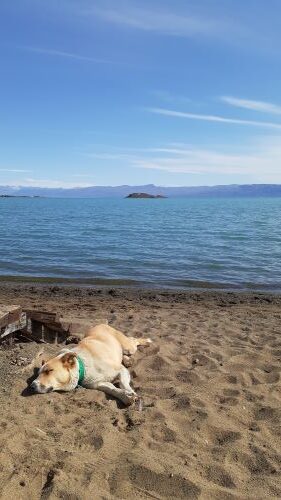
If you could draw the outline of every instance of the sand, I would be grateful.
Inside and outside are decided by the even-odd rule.
[[[143,411],[125,407],[97,391],[81,389],[65,394],[54,393],[25,397],[21,394],[32,371],[23,372],[23,368],[41,348],[35,343],[21,344],[9,349],[0,349],[0,400],[1,404],[0,499],[160,499],[164,498],[217,499],[272,499],[281,497],[280,465],[281,461],[281,386],[280,382],[281,358],[281,297],[253,294],[153,292],[133,290],[85,289],[69,287],[2,284],[0,290],[0,303],[57,311],[65,317],[94,324],[105,321],[129,335],[153,337],[153,345],[137,353],[131,370],[134,387],[144,400]],[[57,346],[44,348],[50,353],[57,352]]]

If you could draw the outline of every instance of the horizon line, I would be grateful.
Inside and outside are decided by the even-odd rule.
[[[36,189],[49,190],[62,190],[66,191],[79,190],[97,189],[101,188],[105,189],[124,188],[147,188],[151,187],[155,188],[174,189],[197,188],[205,188],[224,187],[267,186],[281,186],[281,182],[279,183],[248,183],[240,184],[242,183],[219,184],[209,184],[187,185],[170,185],[144,184],[128,184],[106,185],[100,185],[78,186],[68,187],[58,186],[54,187],[50,186],[45,186],[15,185],[0,185],[0,189],[10,189],[14,190],[27,189],[32,190]]]

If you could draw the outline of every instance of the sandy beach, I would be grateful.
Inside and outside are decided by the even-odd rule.
[[[136,499],[188,498],[195,499],[272,499],[281,497],[281,427],[281,387],[280,383],[281,357],[281,297],[272,295],[215,292],[179,292],[115,289],[102,289],[1,283],[0,303],[59,312],[63,317],[86,325],[107,322],[127,334],[138,337],[149,336],[155,341],[150,347],[139,351],[135,357],[131,372],[135,389],[143,398],[143,410],[122,407],[114,400],[97,391],[81,389],[65,394],[54,393],[25,397],[21,395],[32,372],[24,369],[43,346],[35,343],[24,343],[0,349],[1,446],[0,451],[0,498],[5,499]],[[58,346],[44,346],[46,355],[58,352]]]

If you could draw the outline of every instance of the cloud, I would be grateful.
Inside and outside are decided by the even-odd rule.
[[[64,58],[77,60],[82,61],[86,61],[99,64],[114,64],[114,62],[109,60],[102,59],[90,57],[58,50],[54,49],[49,49],[37,47],[26,46],[22,46],[17,48],[19,48],[19,49],[35,53],[47,55],[51,56]]]
[[[83,153],[82,152],[83,156],[88,156],[86,157],[102,160],[129,160],[133,157],[129,154],[119,153]]]
[[[281,124],[270,122],[259,121],[251,120],[247,120],[232,118],[228,118],[216,115],[207,115],[176,111],[162,108],[146,108],[151,113],[172,117],[181,118],[211,122],[215,122],[220,123],[241,125],[257,127],[277,129],[281,129]]]
[[[238,98],[230,96],[221,96],[221,101],[236,107],[245,109],[250,110],[266,113],[281,115],[281,106],[274,104],[262,101],[251,100]]]
[[[61,180],[45,179],[41,179],[28,178],[21,180],[17,181],[17,186],[30,187],[56,188],[79,188],[88,187],[92,185],[93,184],[86,183],[68,182]],[[15,183],[13,182],[10,184],[12,185]]]
[[[4,172],[17,173],[28,173],[32,172],[32,170],[16,169],[4,168],[0,168],[0,172]]]
[[[135,7],[132,3],[120,4],[116,4],[111,4],[109,8],[100,8],[96,7],[92,8],[90,12],[107,22],[118,25],[125,26],[131,28],[163,35],[182,37],[205,36],[213,36],[217,37],[223,34],[227,34],[232,26],[227,26],[225,21],[220,21],[216,18],[200,16],[182,12],[178,13],[163,9],[154,9],[142,7]]]
[[[117,150],[117,152],[86,154],[91,158],[117,165],[120,160],[128,167],[146,170],[152,170],[166,172],[173,174],[174,183],[176,184],[176,174],[181,174],[201,176],[200,184],[204,184],[207,177],[209,185],[213,176],[221,175],[224,179],[237,177],[241,183],[245,177],[246,182],[261,183],[281,183],[281,134],[262,138],[258,137],[253,139],[242,148],[220,147],[200,147],[188,144],[169,143],[158,147],[141,148]],[[11,185],[37,187],[60,188],[80,188],[92,186],[94,182],[80,182],[49,179],[41,179],[27,178],[20,181],[8,183]],[[72,178],[78,176],[91,178],[91,174],[84,173],[80,174],[73,174]]]
[[[235,153],[230,151],[219,151],[215,149],[201,149],[192,147],[180,148],[174,155],[163,158],[159,157],[153,162],[143,162],[141,167],[150,168],[158,167],[158,169],[181,173],[235,175],[250,177],[257,182],[281,182],[281,136],[268,138],[253,140],[242,152],[235,149]]]
[[[131,155],[125,150],[123,156],[126,156],[128,166],[136,168],[164,171],[175,174],[188,174],[205,176],[207,175],[210,180],[210,176],[219,174],[225,176],[231,176],[235,175],[241,177],[250,178],[255,182],[271,182],[281,183],[281,136],[274,136],[261,140],[260,138],[252,140],[242,151],[220,150],[212,148],[200,148],[190,145],[178,144],[168,144],[167,146],[135,150],[140,153]],[[118,161],[121,158],[119,154],[111,154],[109,159]],[[99,158],[103,155],[97,155]]]
[[[253,10],[246,2],[225,2],[218,0],[211,2],[207,0],[193,0],[173,2],[157,0],[123,0],[119,1],[109,0],[48,0],[43,11],[38,6],[36,0],[20,0],[29,6],[33,4],[41,15],[45,16],[46,11],[59,22],[82,28],[86,25],[96,31],[99,20],[110,25],[109,29],[113,26],[151,34],[174,37],[197,38],[201,42],[205,39],[211,39],[222,41],[246,51],[253,50],[261,55],[271,53],[279,56],[280,32],[278,21],[279,5],[273,10],[268,9],[265,2],[260,2],[254,17]]]
[[[201,43],[212,38],[216,42],[222,42],[246,52],[253,51],[261,55],[269,54],[280,55],[280,31],[278,23],[279,5],[273,10],[268,9],[265,2],[259,2],[259,6],[253,16],[253,10],[247,2],[228,2],[221,0],[193,0],[173,2],[157,0],[123,0],[119,1],[113,0],[80,0],[79,4],[81,16],[90,21],[92,17],[97,18],[116,27],[128,29],[158,36],[180,37],[189,39],[194,38]]]
[[[72,174],[71,177],[84,178],[93,178],[94,176],[93,174],[89,173],[84,173],[79,174]]]
[[[174,150],[167,156],[160,156],[148,158],[141,158],[135,161],[135,166],[143,168],[167,171],[173,173],[198,174],[222,174],[226,175],[233,174],[249,174],[248,161],[249,163],[249,156],[230,154],[223,153],[207,149],[199,149],[190,147],[189,149]],[[258,157],[252,157],[251,160],[257,161]]]

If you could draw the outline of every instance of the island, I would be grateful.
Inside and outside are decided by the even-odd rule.
[[[37,195],[12,195],[4,194],[0,194],[0,198],[41,198],[41,196]]]
[[[146,199],[148,198],[153,199],[166,198],[166,196],[158,194],[159,195],[155,195],[141,192],[135,192],[137,193],[132,193],[125,197],[126,198],[132,198],[141,199],[139,198]]]

